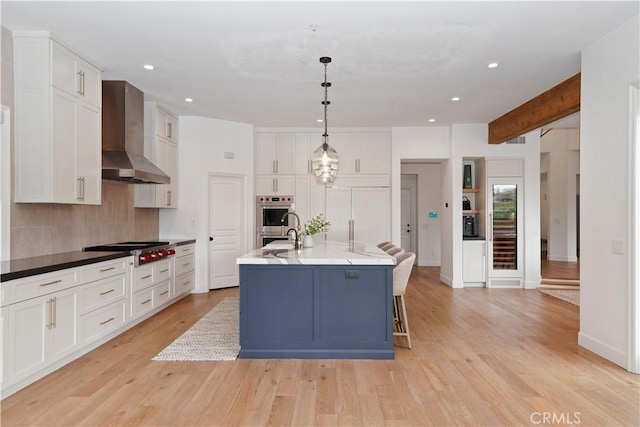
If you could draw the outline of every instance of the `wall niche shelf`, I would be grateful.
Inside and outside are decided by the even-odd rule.
[[[470,210],[463,210],[463,214],[479,214],[480,212],[480,210],[474,209]]]
[[[463,188],[463,193],[479,193],[480,191],[480,189],[476,188]]]

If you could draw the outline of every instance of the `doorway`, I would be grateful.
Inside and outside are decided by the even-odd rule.
[[[209,218],[208,225],[209,231],[208,254],[208,277],[209,289],[215,289],[235,286],[239,286],[239,270],[235,259],[246,252],[245,225],[246,214],[244,209],[246,196],[246,176],[226,175],[210,175],[209,180]]]
[[[417,176],[416,174],[401,174],[401,213],[400,217],[401,241],[401,248],[408,252],[416,253],[416,258],[418,258],[417,247],[416,243],[417,239]]]

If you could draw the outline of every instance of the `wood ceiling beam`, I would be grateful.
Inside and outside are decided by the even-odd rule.
[[[581,74],[579,73],[566,80],[489,123],[488,130],[488,144],[499,144],[514,138],[574,113],[580,110],[580,90]]]

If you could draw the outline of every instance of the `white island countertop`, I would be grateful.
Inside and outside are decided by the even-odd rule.
[[[291,265],[395,265],[395,258],[389,255],[374,244],[355,242],[351,248],[348,242],[326,241],[317,239],[312,248],[293,249],[293,244],[284,244],[280,242],[275,242],[264,247],[250,252],[236,259],[238,264],[268,264]]]

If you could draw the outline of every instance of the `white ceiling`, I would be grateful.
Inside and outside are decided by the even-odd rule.
[[[639,12],[638,1],[536,2],[361,2],[221,2],[217,1],[29,2],[1,1],[1,24],[12,30],[48,30],[60,41],[104,67],[103,79],[126,79],[145,92],[147,99],[160,101],[181,115],[198,115],[262,126],[321,126],[315,120],[322,115],[323,90],[320,85],[324,71],[319,56],[332,56],[333,62],[328,66],[329,94],[329,126],[441,126],[453,123],[487,123],[580,71],[580,51]],[[156,67],[152,72],[141,67],[148,62]],[[496,61],[501,66],[489,70],[487,64]],[[183,101],[186,96],[195,99],[191,105]],[[451,102],[452,96],[459,96],[461,101]]]

